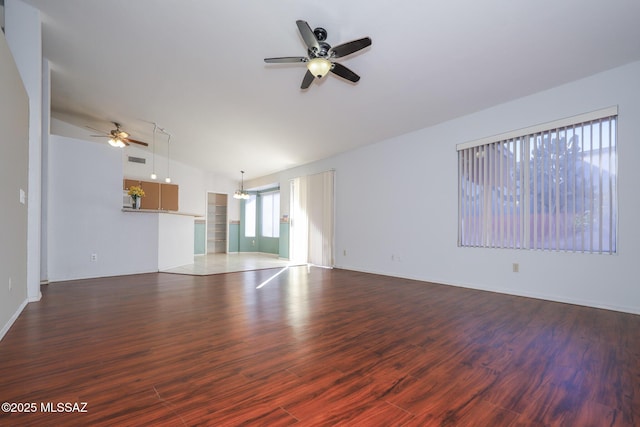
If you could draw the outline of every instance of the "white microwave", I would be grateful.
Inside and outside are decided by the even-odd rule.
[[[123,207],[126,208],[132,208],[133,206],[132,200],[131,196],[128,195],[128,191],[127,190],[123,190]]]

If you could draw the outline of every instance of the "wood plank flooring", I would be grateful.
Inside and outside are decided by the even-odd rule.
[[[640,426],[640,316],[355,272],[293,266],[275,277],[277,269],[207,276],[190,276],[160,273],[55,283],[43,288],[42,302],[29,304],[0,344],[0,402],[36,403],[36,413],[0,413],[0,425],[233,426],[237,425],[471,426]],[[41,410],[64,402],[88,404],[84,413],[46,412]]]

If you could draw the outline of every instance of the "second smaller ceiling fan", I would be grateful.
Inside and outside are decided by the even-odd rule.
[[[129,137],[129,133],[122,130],[120,124],[116,122],[111,122],[117,127],[109,132],[105,132],[88,126],[86,127],[101,133],[101,135],[90,135],[93,137],[107,137],[110,139],[108,141],[111,146],[122,148],[131,144],[131,143],[138,144],[144,146],[148,146],[148,143],[133,139]]]

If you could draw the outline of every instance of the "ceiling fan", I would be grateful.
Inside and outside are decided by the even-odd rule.
[[[129,138],[129,134],[121,129],[121,125],[116,122],[111,122],[117,127],[109,132],[105,132],[88,126],[86,127],[101,133],[101,135],[90,135],[93,137],[107,137],[110,139],[108,141],[111,146],[122,148],[129,145],[132,143],[138,144],[144,146],[148,146],[148,143]]]
[[[304,41],[308,48],[308,57],[286,57],[264,58],[265,63],[306,63],[308,69],[302,81],[301,89],[307,89],[316,78],[322,79],[329,71],[354,83],[359,81],[360,77],[348,68],[341,64],[332,60],[336,58],[341,58],[354,53],[371,45],[372,43],[371,38],[367,37],[341,44],[333,47],[326,42],[327,32],[324,28],[319,27],[313,30],[306,21],[298,20],[296,22],[299,31]]]

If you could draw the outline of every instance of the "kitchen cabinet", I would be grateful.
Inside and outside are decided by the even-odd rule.
[[[175,184],[160,183],[160,210],[174,211],[178,211],[178,191],[179,187]]]
[[[179,194],[179,186],[175,184],[169,184],[152,181],[145,181],[133,179],[123,179],[123,190],[128,190],[130,186],[140,186],[145,193],[145,197],[141,197],[141,209],[175,211],[179,210],[178,198]]]

